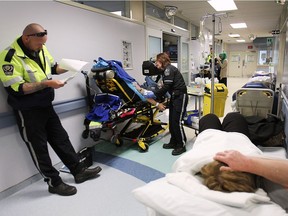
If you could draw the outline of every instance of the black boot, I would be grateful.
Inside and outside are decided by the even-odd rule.
[[[168,144],[163,144],[163,148],[166,149],[174,149],[175,147],[176,146],[170,143],[166,143]]]
[[[184,146],[185,147],[176,148],[172,151],[172,155],[177,156],[175,155],[179,155],[185,152],[186,152],[186,147]]]
[[[68,196],[73,195],[77,193],[77,191],[76,187],[68,185],[62,182],[60,185],[52,187],[53,186],[49,186],[48,189],[48,190],[50,193],[57,194],[63,196]]]
[[[86,181],[87,180],[95,178],[102,169],[101,167],[97,166],[97,167],[89,169],[84,169],[80,172],[74,176],[75,182],[77,183],[81,183]]]

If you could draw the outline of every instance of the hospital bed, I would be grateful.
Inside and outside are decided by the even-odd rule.
[[[266,194],[260,189],[258,189],[257,193],[239,193],[241,192],[226,193],[214,191],[209,191],[214,193],[209,193],[205,186],[197,183],[192,179],[190,174],[185,172],[178,172],[173,173],[169,173],[164,177],[151,182],[141,187],[134,189],[132,192],[136,199],[146,207],[148,216],[201,216],[205,215],[214,216],[232,216],[263,215],[284,216],[288,215],[279,205],[270,201]],[[273,154],[278,156],[283,154],[283,152],[278,152]]]
[[[135,87],[136,80],[129,75],[123,68],[121,62],[114,60],[105,60],[100,57],[95,63],[92,68],[90,74],[85,73],[86,79],[87,93],[90,111],[86,116],[84,121],[85,129],[82,134],[82,138],[87,138],[90,136],[94,141],[103,140],[107,140],[101,136],[101,132],[112,131],[112,135],[109,141],[117,146],[122,146],[124,139],[138,144],[141,153],[149,150],[149,142],[167,129],[168,124],[156,119],[160,111],[154,106],[147,102],[147,100]],[[91,94],[90,77],[99,89],[100,93]],[[117,128],[121,125],[122,129],[118,132]]]
[[[237,111],[239,111],[242,115],[246,116],[250,116],[254,115],[257,116],[266,117],[267,115],[272,113],[273,106],[274,100],[274,91],[270,89],[262,88],[240,88],[236,93],[236,105]]]
[[[275,77],[274,73],[263,71],[255,71],[252,75],[252,76],[249,80],[249,82],[254,82],[258,83],[260,82],[269,87],[270,89],[275,90],[276,81],[276,77]]]
[[[201,216],[205,215],[214,216],[231,216],[264,215],[283,216],[288,214],[277,204],[271,201],[263,190],[259,189],[254,193],[235,192],[227,193],[209,190],[206,186],[200,184],[201,181],[193,178],[189,172],[175,172],[166,174],[166,176],[151,182],[132,191],[135,198],[146,207],[148,216]],[[262,148],[262,150],[266,156],[273,157],[285,158],[286,154],[285,149],[275,148]],[[188,160],[193,158],[190,151],[180,157],[177,161],[184,166],[193,162]]]
[[[254,193],[241,193],[239,192],[227,193],[209,190],[207,187],[201,184],[201,180],[192,178],[190,167],[200,163],[199,160],[194,158],[193,151],[189,151],[179,157],[173,165],[172,168],[173,172],[169,173],[164,177],[151,182],[141,187],[134,189],[132,192],[135,198],[146,207],[148,216],[201,216],[205,215],[214,216],[231,216],[264,215],[283,216],[288,214],[277,204],[271,201],[263,190],[259,189]],[[274,157],[283,159],[287,159],[287,137],[285,147],[259,147],[265,157]],[[284,98],[281,104],[281,114],[285,120],[288,114],[288,100]],[[288,134],[288,125],[286,121],[285,128],[285,134]],[[221,142],[221,137],[219,137],[219,142]],[[211,151],[211,149],[207,149],[207,151]],[[186,171],[183,167],[187,167]]]
[[[279,91],[275,91],[272,84],[257,80],[259,81],[249,81],[238,90],[232,95],[232,101],[231,105],[233,111],[238,111],[242,114],[246,116],[250,116],[252,115],[266,117],[267,114],[272,114],[277,115],[278,105],[278,95]]]

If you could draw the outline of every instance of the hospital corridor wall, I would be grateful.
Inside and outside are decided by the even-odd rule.
[[[101,57],[108,60],[123,60],[123,41],[129,42],[132,47],[132,54],[133,66],[127,70],[135,79],[141,81],[145,79],[142,75],[142,63],[145,58],[145,28],[144,24],[129,21],[119,18],[86,10],[54,1],[0,1],[0,24],[1,28],[0,37],[0,49],[2,50],[6,48],[20,35],[27,24],[35,22],[41,24],[48,32],[48,40],[46,45],[56,62],[59,62],[62,58],[75,59],[89,62],[82,70],[90,71],[93,61]],[[29,183],[33,176],[37,176],[38,172],[34,166],[27,149],[19,134],[12,111],[6,102],[7,95],[1,83],[0,90],[0,100],[2,101],[0,105],[0,144],[1,148],[0,155],[0,170],[1,174],[0,185],[0,196],[6,196],[5,191],[12,187],[22,187]],[[92,141],[82,139],[81,134],[84,128],[83,121],[88,108],[85,101],[86,89],[84,76],[79,72],[74,79],[70,81],[62,88],[56,90],[56,95],[54,103],[55,108],[59,115],[63,125],[67,131],[74,146],[77,151],[84,147],[93,145]],[[53,164],[58,164],[60,161],[54,152],[49,148]],[[60,75],[54,79],[67,77],[70,72],[67,74]]]

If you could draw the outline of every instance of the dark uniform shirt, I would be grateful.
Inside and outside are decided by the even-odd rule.
[[[163,84],[162,88],[159,89],[154,92],[155,96],[159,98],[163,97],[167,92],[173,97],[174,94],[176,96],[182,94],[187,93],[187,88],[184,80],[182,75],[178,69],[174,66],[170,64],[170,65],[167,66],[163,73]]]

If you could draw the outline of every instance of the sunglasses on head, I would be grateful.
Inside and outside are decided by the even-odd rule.
[[[27,35],[28,36],[42,37],[45,37],[43,36],[47,35],[47,30],[44,30],[44,32],[40,32]]]

